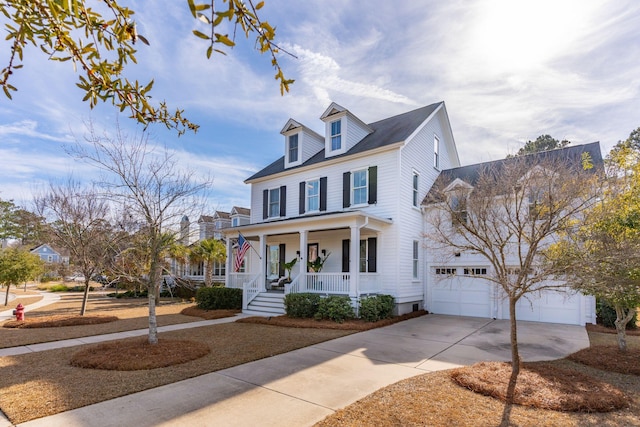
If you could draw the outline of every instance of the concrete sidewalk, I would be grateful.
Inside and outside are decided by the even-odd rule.
[[[21,424],[26,427],[120,426],[124,425],[147,426],[307,426],[387,385],[416,375],[486,360],[510,360],[509,321],[436,315],[428,315],[386,327],[347,336],[279,355],[167,385]],[[590,344],[584,327],[526,322],[519,322],[519,344],[523,359],[529,361],[561,358]]]
[[[39,291],[43,298],[39,301],[35,303],[25,306],[25,313],[54,303],[60,300],[60,295],[51,292]],[[0,322],[7,320],[14,320],[13,309],[8,310],[0,311]],[[18,298],[27,298],[35,296],[33,295],[26,295],[22,296],[18,294],[13,294]]]

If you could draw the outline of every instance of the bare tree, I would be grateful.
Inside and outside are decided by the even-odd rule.
[[[110,207],[107,200],[99,196],[98,191],[95,187],[84,187],[77,181],[69,179],[66,183],[59,185],[51,183],[46,193],[35,198],[36,209],[39,216],[46,218],[50,221],[49,233],[53,243],[68,250],[72,261],[77,269],[84,277],[84,292],[80,315],[86,313],[91,278],[104,268],[113,251],[116,236],[113,232],[109,219],[110,215]]]
[[[483,278],[501,288],[509,305],[512,372],[509,383],[503,423],[507,424],[521,362],[518,347],[516,315],[516,303],[529,294],[549,290],[564,290],[566,283],[548,280],[553,273],[550,266],[541,262],[543,251],[559,233],[567,231],[586,208],[590,206],[596,195],[592,160],[576,147],[568,149],[520,157],[442,172],[425,200],[427,215],[426,242],[440,253],[459,253],[464,257],[470,256],[481,257],[492,267]],[[602,163],[598,149],[598,159],[592,159]]]
[[[166,252],[174,239],[167,238],[167,234],[177,234],[179,221],[184,211],[201,205],[200,195],[210,184],[209,180],[198,183],[194,179],[194,172],[184,170],[168,149],[150,145],[147,132],[133,137],[126,136],[118,127],[115,137],[97,135],[92,127],[87,138],[88,145],[77,143],[70,151],[72,155],[102,169],[105,173],[103,178],[98,184],[104,191],[104,195],[113,203],[120,207],[125,207],[134,222],[140,222],[140,232],[146,239],[144,249],[147,253],[148,261],[144,275],[148,291],[149,307],[149,344],[157,344],[156,298],[161,282],[164,259]]]

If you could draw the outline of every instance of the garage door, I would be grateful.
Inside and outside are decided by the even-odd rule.
[[[530,294],[518,301],[516,308],[516,316],[518,320],[552,323],[573,324],[582,324],[580,307],[581,299],[579,295],[574,295],[551,291],[547,291],[540,294],[536,293]],[[509,319],[508,301],[504,301],[502,310],[504,319]]]
[[[430,283],[430,300],[428,304],[427,310],[433,313],[477,317],[491,317],[491,285],[485,280],[479,278],[475,278],[454,276],[445,276],[433,274]]]

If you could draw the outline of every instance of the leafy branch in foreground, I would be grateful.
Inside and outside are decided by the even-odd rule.
[[[97,11],[87,6],[87,0],[8,0],[0,2],[0,11],[8,21],[4,25],[10,45],[8,63],[0,72],[0,84],[6,97],[12,100],[12,93],[18,89],[9,82],[15,71],[23,67],[25,48],[29,45],[38,47],[50,60],[63,62],[71,61],[75,71],[80,73],[77,85],[85,93],[83,101],[88,101],[92,109],[100,102],[110,102],[122,112],[128,110],[130,117],[147,126],[152,123],[161,123],[170,129],[175,129],[181,136],[186,130],[197,131],[198,126],[183,116],[184,110],[177,109],[172,112],[164,101],[152,106],[150,93],[154,82],[141,83],[136,80],[131,81],[123,75],[128,62],[137,63],[135,46],[137,41],[149,45],[147,39],[138,33],[133,10],[120,5],[117,0],[104,0],[100,5],[105,11]],[[285,78],[276,56],[281,49],[274,43],[275,29],[267,22],[260,19],[257,12],[264,4],[263,0],[254,6],[253,0],[222,0],[229,5],[227,10],[215,11],[213,0],[208,4],[194,4],[193,0],[187,0],[193,16],[211,27],[210,36],[195,30],[194,35],[211,41],[206,56],[211,57],[212,52],[224,53],[218,46],[234,47],[235,43],[228,35],[217,33],[215,28],[225,19],[241,27],[248,39],[252,33],[256,33],[256,48],[262,53],[269,52],[277,72],[275,78],[279,80],[281,93],[289,90],[289,85],[294,81]],[[200,12],[210,10],[209,18]]]

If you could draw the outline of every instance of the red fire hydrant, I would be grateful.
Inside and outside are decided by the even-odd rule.
[[[16,320],[19,321],[24,321],[24,306],[20,303],[19,303],[14,311],[14,313],[16,316]]]

